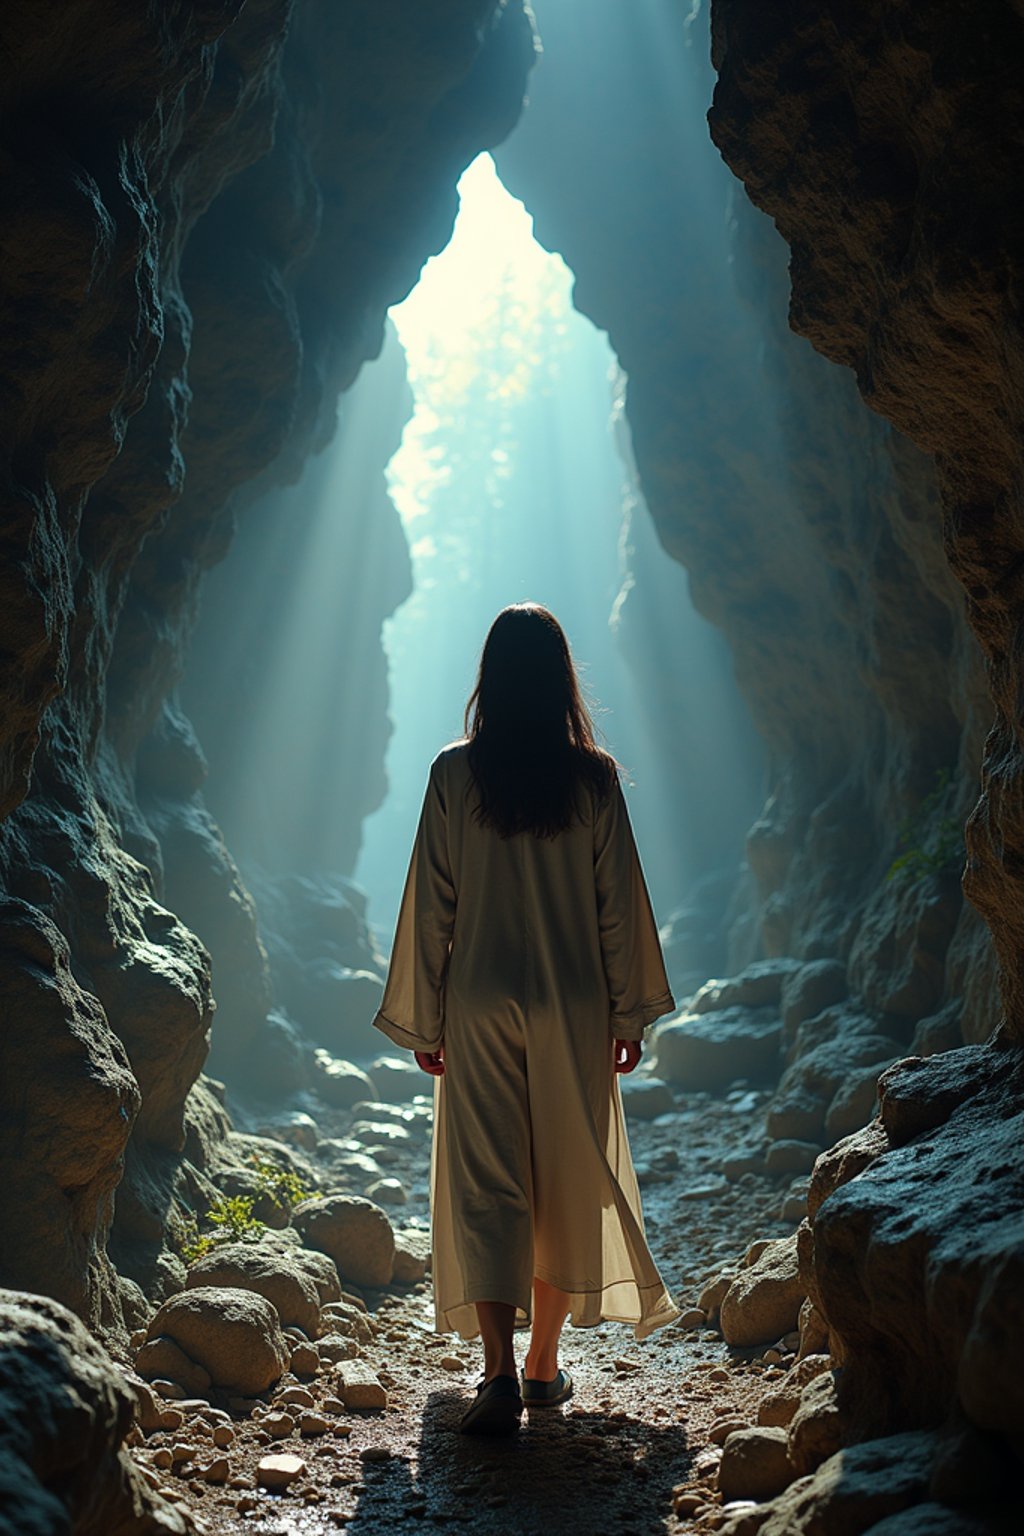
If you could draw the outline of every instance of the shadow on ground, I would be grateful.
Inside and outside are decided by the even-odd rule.
[[[646,1535],[672,1512],[672,1488],[688,1475],[692,1459],[684,1427],[675,1423],[659,1426],[619,1412],[582,1411],[569,1404],[554,1408],[525,1410],[521,1431],[505,1438],[459,1434],[457,1425],[473,1394],[439,1390],[427,1397],[414,1464],[395,1458],[367,1466],[354,1513],[345,1528],[359,1536],[379,1536],[398,1519],[434,1525],[471,1521],[473,1530],[520,1536],[599,1536],[614,1531],[617,1536]]]

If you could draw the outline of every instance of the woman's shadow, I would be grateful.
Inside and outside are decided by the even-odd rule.
[[[396,1458],[366,1466],[355,1510],[345,1529],[363,1536],[379,1536],[399,1520],[424,1529],[458,1523],[499,1536],[613,1536],[647,1533],[672,1512],[672,1491],[693,1469],[685,1427],[677,1423],[655,1423],[626,1415],[613,1418],[599,1409],[585,1410],[571,1403],[560,1407],[525,1409],[520,1432],[510,1436],[463,1435],[456,1426],[471,1398],[453,1389],[431,1392],[424,1409],[415,1468]]]

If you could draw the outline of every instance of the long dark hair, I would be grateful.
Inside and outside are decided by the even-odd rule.
[[[568,828],[580,814],[580,790],[590,784],[600,797],[611,792],[619,767],[612,755],[596,744],[593,724],[583,696],[565,633],[551,611],[535,603],[520,603],[504,608],[492,623],[482,651],[476,683],[465,709],[465,726],[469,764],[479,799],[474,813],[480,823],[494,828],[504,838],[523,831],[549,838]]]

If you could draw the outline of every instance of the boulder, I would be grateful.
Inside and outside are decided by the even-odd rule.
[[[417,1066],[411,1053],[401,1056],[390,1053],[384,1053],[371,1060],[368,1071],[378,1098],[389,1103],[406,1104],[418,1093],[424,1092],[431,1084],[431,1078]]]
[[[393,1229],[385,1211],[371,1200],[349,1195],[334,1195],[301,1203],[293,1213],[293,1222],[306,1246],[324,1252],[335,1262],[340,1278],[377,1288],[388,1285],[393,1275],[395,1244]]]
[[[740,1499],[767,1500],[782,1492],[793,1480],[795,1475],[788,1456],[786,1431],[780,1428],[752,1427],[735,1430],[726,1438],[718,1470],[718,1487],[725,1503]]]
[[[830,1359],[826,1354],[807,1355],[793,1365],[782,1380],[773,1386],[759,1402],[757,1418],[760,1425],[784,1428],[790,1424],[800,1404],[803,1389],[818,1376],[830,1370]]]
[[[419,1229],[407,1228],[395,1230],[395,1249],[393,1273],[393,1281],[399,1284],[412,1284],[423,1279],[430,1266],[432,1250],[430,1233]]]
[[[779,957],[754,962],[733,978],[709,980],[693,997],[690,1007],[691,1012],[698,1014],[725,1010],[736,1006],[755,1009],[779,1004],[784,982],[801,968],[800,961]]]
[[[76,1536],[185,1536],[190,1528],[182,1514],[152,1489],[122,1445],[133,1424],[134,1400],[132,1390],[106,1352],[72,1313],[47,1297],[0,1289],[0,1536],[52,1536],[73,1531]]]
[[[849,993],[845,966],[836,960],[819,959],[808,962],[789,974],[783,981],[780,998],[780,1006],[785,1040],[792,1040],[801,1024],[827,1008],[842,1001]]]
[[[877,1108],[879,1071],[874,1065],[863,1071],[855,1073],[837,1089],[826,1111],[825,1124],[826,1140],[833,1142],[853,1133],[873,1120]]]
[[[773,1009],[729,1008],[711,1013],[683,1015],[660,1026],[655,1036],[657,1072],[667,1082],[692,1091],[721,1091],[735,1080],[770,1081],[777,1075],[780,1063],[781,1022]]]
[[[860,1536],[882,1519],[925,1499],[933,1445],[930,1434],[905,1433],[848,1447],[822,1464],[814,1474],[799,1478],[761,1510],[760,1536]]]
[[[796,1327],[801,1304],[806,1294],[800,1278],[796,1234],[769,1243],[754,1263],[736,1275],[721,1302],[720,1327],[726,1341],[733,1346],[748,1346],[773,1342]]]
[[[210,1390],[212,1383],[209,1373],[200,1365],[186,1354],[172,1338],[160,1335],[146,1341],[136,1354],[136,1370],[148,1382],[160,1380],[173,1382],[181,1386],[189,1397],[198,1397]]]
[[[190,1358],[204,1367],[216,1387],[238,1395],[254,1396],[268,1389],[288,1367],[290,1353],[275,1307],[261,1295],[250,1290],[213,1286],[188,1289],[164,1303],[151,1321],[148,1332],[151,1340],[163,1335],[172,1338]]]
[[[791,1139],[779,1139],[769,1144],[764,1160],[765,1171],[770,1175],[787,1175],[809,1173],[822,1149],[817,1143]]]
[[[191,1266],[186,1287],[227,1287],[251,1291],[266,1298],[276,1308],[282,1327],[296,1326],[312,1339],[318,1334],[320,1326],[320,1303],[317,1288],[297,1257],[293,1259],[291,1254],[259,1244],[238,1243],[217,1248]]]
[[[376,1097],[376,1091],[373,1083],[366,1073],[349,1061],[337,1058],[326,1050],[318,1049],[313,1053],[311,1086],[313,1090],[324,1103],[334,1108],[347,1109],[360,1099]]]
[[[797,1475],[804,1475],[811,1472],[838,1452],[843,1442],[842,1423],[836,1395],[836,1381],[832,1371],[815,1374],[804,1388],[788,1429],[789,1456]]]
[[[664,1080],[650,1074],[639,1076],[634,1073],[619,1076],[619,1085],[623,1104],[628,1118],[640,1120],[651,1119],[674,1110],[675,1102],[670,1088]]]

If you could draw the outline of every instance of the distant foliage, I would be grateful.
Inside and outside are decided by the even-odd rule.
[[[196,1215],[190,1212],[180,1221],[177,1244],[180,1256],[190,1266],[218,1247],[237,1242],[257,1243],[266,1231],[265,1223],[252,1215],[257,1199],[265,1195],[277,1208],[289,1210],[312,1193],[295,1173],[253,1153],[249,1160],[257,1173],[257,1189],[254,1195],[217,1196],[211,1203],[203,1219],[209,1229],[202,1230]]]
[[[958,816],[937,815],[946,798],[952,779],[952,771],[947,768],[937,772],[933,789],[920,803],[915,812],[901,824],[899,840],[901,851],[891,864],[886,876],[888,882],[902,877],[915,883],[929,875],[949,870],[962,861],[964,851],[962,825]]]

